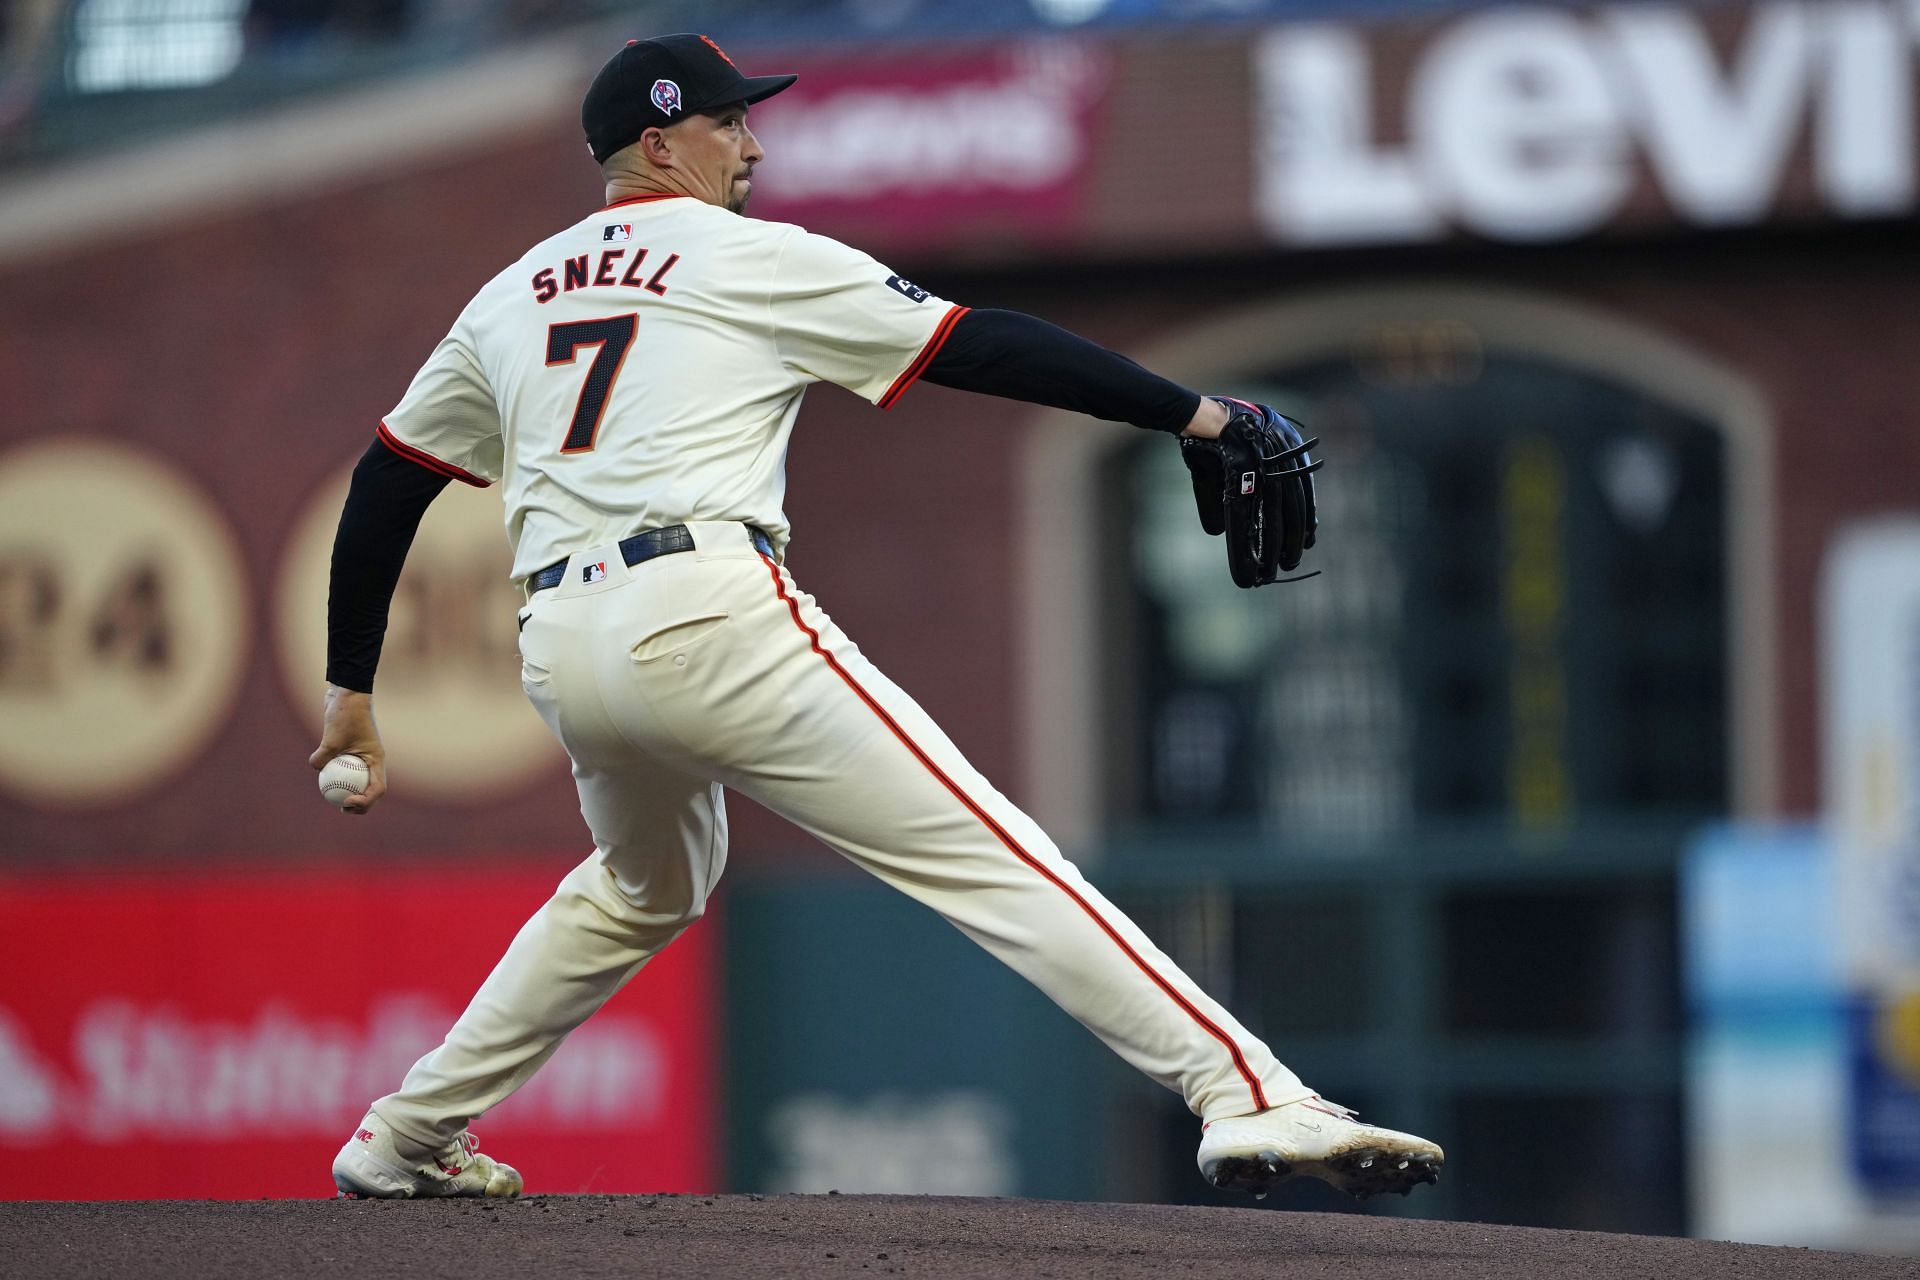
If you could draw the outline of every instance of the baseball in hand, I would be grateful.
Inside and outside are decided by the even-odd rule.
[[[320,791],[327,801],[337,807],[343,807],[349,799],[366,794],[370,786],[370,772],[364,759],[360,755],[342,754],[330,759],[319,772],[318,783]]]

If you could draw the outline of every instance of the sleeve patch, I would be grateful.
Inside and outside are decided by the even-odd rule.
[[[932,296],[929,290],[918,286],[898,275],[892,275],[886,282],[887,286],[916,303],[924,303]]]

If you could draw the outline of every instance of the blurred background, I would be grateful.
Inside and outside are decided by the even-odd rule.
[[[438,502],[408,563],[379,685],[394,791],[370,821],[343,821],[313,792],[328,553],[349,466],[468,297],[506,262],[601,199],[576,118],[584,84],[626,37],[699,29],[750,70],[802,73],[752,121],[768,150],[752,211],[848,240],[949,299],[1038,312],[1195,387],[1274,401],[1325,439],[1318,579],[1250,594],[1233,589],[1168,442],[1124,428],[922,386],[887,417],[833,387],[810,395],[791,458],[792,568],[852,635],[1184,965],[1326,1095],[1448,1147],[1447,1180],[1406,1200],[1356,1206],[1312,1183],[1266,1205],[1920,1252],[1920,144],[1920,8],[1905,0],[1490,6],[1420,0],[836,0],[621,5],[610,0],[6,0],[0,24],[0,1162],[0,1196],[53,1198],[328,1194],[327,1161],[354,1121],[443,1030],[521,922],[588,847],[564,761],[520,693],[498,496],[456,487]],[[573,1039],[535,1083],[476,1127],[540,1191],[893,1191],[1226,1203],[1193,1170],[1194,1119],[945,925],[736,799],[733,863],[716,911]]]

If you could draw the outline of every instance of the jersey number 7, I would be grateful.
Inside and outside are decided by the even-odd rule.
[[[579,347],[599,346],[582,386],[561,453],[578,453],[592,450],[606,403],[634,336],[638,314],[631,313],[599,319],[549,325],[545,364],[550,367],[574,363]]]

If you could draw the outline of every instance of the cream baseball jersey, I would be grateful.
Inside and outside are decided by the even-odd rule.
[[[502,482],[515,579],[523,578],[583,547],[690,520],[728,520],[758,526],[784,546],[789,530],[783,507],[788,440],[805,390],[814,381],[833,381],[887,408],[925,368],[965,310],[903,280],[866,254],[794,226],[754,220],[684,196],[649,196],[617,202],[535,247],[475,295],[379,429],[389,446],[416,462],[471,484]]]

